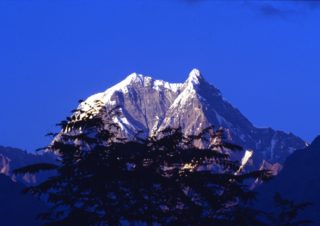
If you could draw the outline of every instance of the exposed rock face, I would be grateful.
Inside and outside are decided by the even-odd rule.
[[[288,156],[295,150],[305,147],[305,142],[295,135],[286,133],[281,131],[276,131],[270,128],[257,128],[235,108],[223,98],[219,90],[205,80],[198,69],[193,69],[185,83],[177,84],[173,84],[134,73],[130,75],[123,81],[101,93],[96,94],[88,98],[85,102],[94,105],[96,100],[102,101],[108,109],[119,105],[122,113],[121,116],[115,117],[114,121],[118,123],[125,135],[129,137],[137,133],[137,131],[143,131],[145,136],[156,134],[163,129],[169,127],[181,127],[184,133],[189,134],[196,134],[208,126],[213,125],[217,128],[221,127],[225,129],[228,139],[232,142],[241,145],[246,149],[254,149],[253,162],[254,167],[259,167],[264,160],[272,164],[277,163],[283,163]],[[85,109],[85,105],[83,104],[78,107]]]
[[[41,173],[37,175],[25,174],[26,175],[17,176],[13,175],[12,170],[29,165],[37,163],[50,162],[54,162],[54,157],[49,154],[39,155],[31,154],[16,148],[4,147],[0,146],[0,174],[3,174],[9,177],[14,181],[17,181],[26,184],[30,185],[35,184],[46,177],[44,173]]]

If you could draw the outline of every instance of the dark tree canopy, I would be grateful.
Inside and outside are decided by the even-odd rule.
[[[255,193],[247,187],[246,180],[259,179],[266,179],[271,176],[268,171],[257,171],[246,173],[237,173],[240,165],[238,161],[231,161],[230,152],[235,151],[241,151],[241,147],[229,143],[225,143],[222,130],[207,129],[197,136],[185,136],[179,128],[168,128],[156,136],[145,138],[138,138],[128,140],[119,134],[120,127],[114,122],[113,117],[119,117],[119,113],[116,108],[108,112],[102,104],[99,108],[89,106],[89,111],[76,110],[71,117],[59,124],[62,131],[45,150],[57,154],[58,164],[38,164],[25,167],[15,171],[19,173],[30,172],[34,173],[40,170],[55,170],[57,174],[41,184],[28,188],[29,192],[41,197],[45,197],[51,205],[50,211],[41,215],[47,225],[100,225],[139,224],[152,225],[156,224],[165,225],[257,225],[259,212],[251,209],[242,204],[254,199]],[[214,140],[208,148],[198,148],[195,143],[203,142],[207,144]]]

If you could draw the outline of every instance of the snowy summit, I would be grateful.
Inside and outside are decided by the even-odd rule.
[[[188,82],[195,84],[200,84],[200,81],[203,79],[201,74],[200,70],[195,68],[196,69],[193,69],[190,73],[188,78],[187,81]]]
[[[254,167],[260,167],[262,161],[266,161],[271,164],[280,163],[282,164],[287,157],[294,150],[300,149],[305,147],[305,142],[296,136],[268,128],[256,128],[240,111],[235,108],[223,98],[219,90],[205,80],[199,69],[193,69],[189,74],[187,80],[183,83],[171,83],[161,80],[156,80],[151,77],[135,73],[129,75],[124,80],[101,93],[96,94],[88,98],[85,102],[94,105],[96,100],[102,101],[109,110],[116,106],[120,106],[121,115],[115,117],[113,121],[120,126],[122,135],[129,138],[136,134],[139,131],[143,131],[144,136],[155,135],[160,131],[168,127],[176,128],[181,127],[184,134],[196,134],[205,128],[212,125],[216,128],[224,128],[228,139],[233,143],[240,144],[243,148],[254,150],[253,157]],[[83,104],[78,107],[86,110],[85,105]]]

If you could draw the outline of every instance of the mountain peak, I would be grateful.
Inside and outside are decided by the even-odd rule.
[[[138,81],[142,81],[143,80],[145,76],[142,75],[134,72],[134,73],[129,74],[122,82],[125,83],[129,84],[129,83]]]
[[[149,83],[154,80],[151,77],[136,73],[136,72],[129,74],[126,78],[117,84],[107,90],[107,91],[110,90],[127,90],[127,87],[134,84],[139,84],[143,86],[145,83]],[[126,92],[128,91],[124,91]]]
[[[142,131],[143,136],[155,135],[167,127],[176,128],[181,127],[183,132],[189,135],[197,135],[202,130],[209,126],[213,125],[217,128],[225,128],[227,139],[240,145],[247,149],[255,148],[254,163],[255,167],[258,167],[263,159],[273,164],[277,162],[283,163],[285,158],[294,150],[303,148],[305,145],[301,139],[293,135],[288,135],[281,132],[270,129],[262,129],[254,127],[251,122],[242,115],[240,111],[224,100],[218,89],[205,80],[198,69],[192,69],[185,83],[170,83],[166,81],[156,80],[150,77],[137,73],[133,73],[128,76],[121,82],[102,92],[89,97],[86,101],[91,106],[96,106],[96,100],[101,100],[109,111],[116,106],[121,106],[121,115],[114,117],[113,122],[120,126],[120,135],[129,138],[136,135],[138,131]],[[86,104],[79,107],[86,112]]]
[[[187,81],[187,83],[191,83],[195,85],[198,84],[200,84],[201,80],[203,80],[202,74],[201,73],[199,69],[195,68],[194,69],[193,68],[189,74]]]

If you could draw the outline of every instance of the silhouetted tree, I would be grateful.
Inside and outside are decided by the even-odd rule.
[[[156,224],[167,225],[242,225],[235,222],[247,222],[246,225],[255,225],[256,220],[256,212],[240,204],[254,199],[255,193],[249,189],[245,182],[249,179],[266,179],[271,175],[266,171],[257,171],[246,173],[236,173],[239,168],[239,162],[230,160],[230,152],[243,150],[239,146],[224,142],[223,130],[215,130],[210,127],[197,136],[185,136],[179,128],[170,128],[163,130],[159,135],[143,139],[138,137],[128,140],[121,135],[119,125],[114,122],[114,118],[120,117],[117,107],[109,112],[101,103],[97,102],[94,107],[88,106],[86,112],[80,109],[73,111],[73,116],[60,123],[61,130],[60,134],[54,134],[54,141],[44,150],[57,154],[58,164],[37,164],[18,169],[15,173],[34,173],[44,170],[55,170],[56,174],[41,184],[28,188],[27,192],[46,198],[51,205],[50,211],[41,215],[48,225],[117,225],[126,223],[132,225],[140,223],[150,225]],[[199,148],[194,144],[199,142],[205,144],[212,143],[209,147]]]

